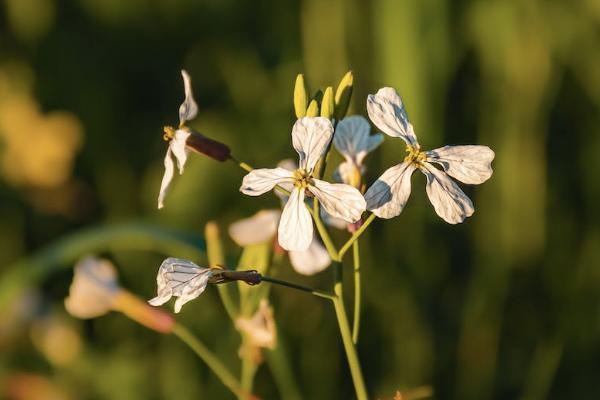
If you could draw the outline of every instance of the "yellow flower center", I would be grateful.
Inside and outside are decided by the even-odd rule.
[[[173,127],[169,126],[165,126],[163,129],[164,133],[163,135],[163,139],[166,141],[169,141],[173,139],[176,131]]]
[[[302,169],[298,169],[294,172],[293,176],[294,182],[294,186],[300,188],[300,189],[304,189],[308,187],[312,180],[312,178],[306,170]]]
[[[407,155],[404,160],[406,162],[412,163],[418,166],[422,165],[427,159],[426,153],[421,151],[419,145],[408,145],[406,149]]]

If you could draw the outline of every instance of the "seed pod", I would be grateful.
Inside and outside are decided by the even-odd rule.
[[[352,94],[353,88],[353,75],[352,71],[348,71],[344,76],[340,82],[337,88],[335,96],[335,118],[339,121],[345,117],[349,106]]]
[[[187,128],[190,133],[186,141],[186,146],[191,149],[197,152],[219,161],[226,161],[230,155],[230,149],[227,145],[207,137],[194,130]]]
[[[294,105],[295,113],[297,118],[303,118],[306,114],[306,110],[308,102],[308,94],[304,79],[304,74],[298,74],[296,78],[294,90]]]
[[[306,111],[306,116],[309,117],[317,117],[319,114],[319,107],[316,99],[312,99]]]

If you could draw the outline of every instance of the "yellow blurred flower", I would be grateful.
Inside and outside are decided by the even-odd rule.
[[[3,150],[1,156],[1,167],[6,180],[17,187],[52,188],[65,184],[71,177],[72,167],[75,156],[82,144],[83,136],[83,126],[76,116],[68,112],[56,111],[45,114],[40,112],[38,104],[24,88],[16,88],[9,82],[14,72],[6,73],[0,69],[0,129],[0,137],[3,143]]]

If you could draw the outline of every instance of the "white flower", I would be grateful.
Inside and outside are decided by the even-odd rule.
[[[257,169],[252,171],[244,177],[240,191],[245,194],[253,196],[258,196],[272,189],[279,184],[293,184],[293,189],[283,211],[279,225],[278,234],[278,240],[283,249],[300,251],[305,250],[309,247],[313,237],[313,226],[311,216],[304,203],[306,189],[315,196],[329,214],[343,219],[348,222],[355,222],[359,220],[366,207],[365,200],[357,189],[345,184],[333,184],[314,178],[313,173],[315,165],[325,152],[333,134],[333,127],[329,119],[321,117],[305,117],[298,120],[294,125],[292,133],[293,145],[299,156],[299,169],[293,172],[280,167],[273,169]]]
[[[161,184],[158,200],[158,209],[164,208],[164,200],[174,175],[175,168],[173,158],[174,157],[177,163],[177,167],[180,175],[184,172],[184,167],[190,150],[186,146],[186,141],[191,134],[190,130],[185,127],[185,123],[195,118],[198,112],[198,108],[193,96],[190,77],[186,71],[182,69],[181,73],[184,81],[185,99],[179,109],[179,118],[180,122],[178,130],[171,127],[165,127],[165,140],[170,141],[164,161],[165,172]]]
[[[238,330],[243,333],[251,346],[272,349],[276,348],[277,338],[277,334],[275,322],[273,316],[273,310],[266,299],[262,299],[260,302],[259,308],[253,316],[249,318],[241,317],[236,320],[235,325]]]
[[[72,283],[69,289],[69,295],[64,302],[66,310],[72,315],[76,317],[85,319],[94,318],[105,314],[112,309],[120,291],[115,268],[110,261],[94,257],[86,257],[78,262],[74,268],[74,275]]]
[[[383,135],[378,133],[374,135],[370,135],[370,126],[366,118],[359,116],[350,116],[339,122],[333,139],[333,143],[345,160],[339,165],[334,174],[337,180],[360,189],[361,181],[361,176],[366,171],[363,162],[367,154],[377,148],[383,141]]]
[[[239,245],[243,247],[266,242],[273,239],[276,234],[281,215],[281,211],[277,210],[263,210],[250,217],[237,221],[230,225],[229,229],[229,233],[233,240]],[[308,248],[303,251],[289,251],[290,261],[296,272],[305,275],[312,275],[322,271],[331,264],[331,260],[327,251],[313,233],[313,238]]]
[[[408,153],[403,162],[386,170],[382,175],[365,193],[368,209],[380,218],[393,218],[401,213],[408,199],[411,189],[411,175],[415,169],[419,169],[427,178],[426,192],[437,214],[447,222],[453,224],[462,222],[475,211],[472,202],[448,175],[468,184],[481,184],[492,176],[491,163],[495,155],[489,147],[473,145],[448,146],[425,152],[421,151],[419,144],[400,97],[393,88],[386,87],[379,90],[376,95],[368,95],[367,108],[370,118],[376,126],[389,136],[402,138],[406,143]],[[444,171],[438,169],[431,163],[436,163],[442,167]]]
[[[159,306],[167,302],[172,296],[179,297],[175,303],[175,312],[179,313],[184,304],[198,297],[205,289],[209,280],[213,275],[215,271],[211,268],[206,268],[200,267],[192,262],[187,260],[174,258],[169,258],[164,260],[159,269],[157,276],[158,296],[148,301],[148,303],[154,306]]]

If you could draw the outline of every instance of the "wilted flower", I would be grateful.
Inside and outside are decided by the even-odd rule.
[[[252,360],[258,365],[262,360],[261,348],[274,349],[277,343],[277,334],[275,322],[273,316],[273,310],[266,299],[262,299],[258,309],[251,318],[243,317],[238,318],[235,322],[235,326],[243,335],[244,339],[239,351],[240,358],[248,358]]]
[[[179,297],[175,303],[175,312],[179,313],[184,304],[198,297],[205,289],[211,277],[213,276],[215,269],[211,268],[204,268],[197,265],[190,261],[171,257],[163,261],[159,269],[157,277],[158,295],[147,302],[154,306],[159,306],[167,302],[172,296]]]
[[[427,178],[426,192],[437,214],[447,222],[453,224],[462,222],[475,211],[472,202],[448,175],[468,184],[481,184],[492,176],[491,163],[495,154],[488,146],[471,145],[448,146],[425,152],[421,149],[400,97],[393,88],[386,87],[379,90],[376,95],[368,95],[367,108],[370,118],[376,126],[389,136],[399,137],[407,143],[407,154],[403,162],[386,170],[383,174],[365,193],[368,209],[380,218],[391,218],[401,213],[408,199],[411,189],[411,175],[417,167]],[[444,171],[438,169],[431,163],[436,163],[442,167]]]
[[[345,160],[339,165],[334,174],[336,180],[353,186],[360,190],[361,186],[362,176],[366,170],[363,161],[367,154],[377,148],[383,141],[383,135],[379,133],[370,136],[370,126],[366,118],[359,116],[349,116],[338,123],[333,139],[333,143]]]
[[[229,230],[229,234],[236,243],[242,247],[262,243],[273,239],[276,234],[281,215],[281,210],[263,210],[250,217],[237,221],[230,225]],[[331,260],[327,251],[316,238],[313,232],[313,238],[308,248],[303,251],[289,251],[290,261],[296,272],[306,275],[312,275],[322,271],[331,264]]]
[[[164,139],[170,143],[164,160],[165,172],[161,184],[158,200],[158,209],[163,208],[164,204],[164,200],[174,175],[174,167],[173,157],[175,158],[179,174],[183,174],[185,165],[190,149],[200,153],[219,161],[224,161],[228,159],[230,154],[230,149],[224,144],[208,138],[186,126],[186,122],[195,118],[198,112],[198,108],[193,96],[190,77],[186,71],[182,69],[181,73],[184,81],[185,99],[179,109],[179,127],[176,129],[172,127],[168,126],[164,128]]]
[[[112,310],[121,312],[130,318],[147,327],[166,334],[171,331],[174,321],[172,316],[160,310],[154,309],[138,298],[120,287],[118,283],[116,270],[110,261],[94,257],[86,257],[77,263],[74,269],[74,277],[69,291],[69,295],[65,300],[65,307],[70,314],[79,318],[86,319],[98,317],[107,313]]]
[[[313,226],[311,216],[304,203],[306,189],[316,197],[326,211],[333,216],[341,218],[348,222],[354,222],[359,220],[366,207],[366,203],[360,192],[355,188],[345,184],[333,184],[317,179],[313,175],[315,165],[325,152],[333,134],[333,126],[328,119],[321,117],[303,117],[295,123],[292,131],[293,145],[299,156],[299,169],[293,172],[280,167],[273,169],[255,169],[244,177],[240,192],[252,196],[258,196],[272,189],[278,184],[293,184],[293,189],[283,211],[278,230],[278,239],[281,246],[287,250],[307,250],[313,238]]]
[[[273,310],[266,299],[262,299],[258,309],[254,315],[250,318],[241,317],[236,320],[235,325],[246,337],[251,345],[258,347],[273,349],[276,347],[277,337],[276,327],[273,315]]]

